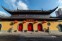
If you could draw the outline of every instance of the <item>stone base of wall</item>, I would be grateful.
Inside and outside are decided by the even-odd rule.
[[[56,30],[51,30],[49,33],[49,34],[54,35],[62,35],[62,32],[60,32]]]

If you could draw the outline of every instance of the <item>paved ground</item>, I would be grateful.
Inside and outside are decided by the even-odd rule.
[[[62,41],[62,36],[58,35],[54,36],[50,35],[47,33],[42,33],[44,32],[39,33],[35,34],[37,33],[20,33],[22,32],[16,33],[4,33],[0,32],[0,41]]]
[[[37,37],[27,37],[17,36],[9,35],[11,36],[8,35],[6,36],[0,36],[0,41],[62,41],[62,37],[53,37],[49,36]]]

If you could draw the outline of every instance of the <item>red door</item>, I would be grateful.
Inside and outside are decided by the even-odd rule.
[[[34,24],[30,23],[28,25],[28,31],[33,31],[33,25]]]
[[[21,22],[18,27],[18,31],[23,31],[23,24]]]
[[[41,24],[38,24],[38,31],[42,31],[43,29]]]

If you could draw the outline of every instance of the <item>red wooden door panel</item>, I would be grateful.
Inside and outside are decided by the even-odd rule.
[[[43,29],[41,24],[38,24],[38,31],[42,31]]]
[[[33,31],[33,25],[34,24],[30,23],[28,25],[28,31]]]
[[[23,24],[19,24],[18,29],[18,31],[22,31],[23,29]]]

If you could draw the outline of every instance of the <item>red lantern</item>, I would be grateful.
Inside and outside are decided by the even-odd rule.
[[[38,22],[37,20],[33,22],[35,23],[34,24]]]
[[[14,24],[18,22],[16,19],[14,22]]]
[[[42,20],[42,24],[46,23],[45,19],[43,22]]]
[[[23,22],[24,23],[26,23],[25,19]]]

